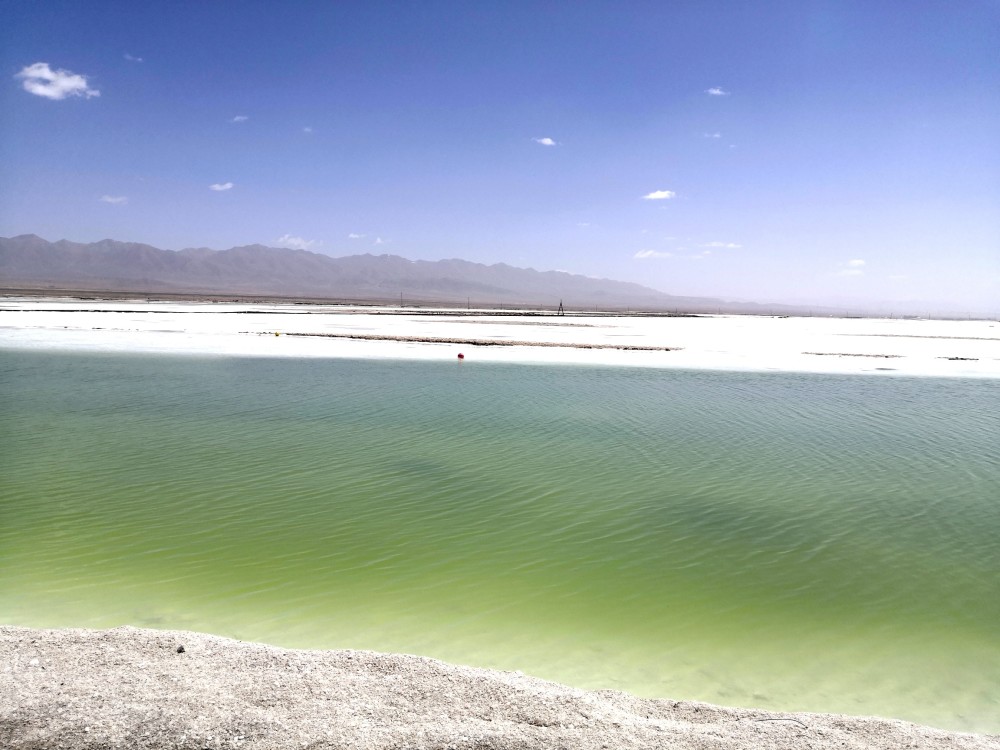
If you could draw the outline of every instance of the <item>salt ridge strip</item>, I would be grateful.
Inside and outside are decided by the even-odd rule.
[[[601,315],[491,315],[489,311],[435,310],[433,315],[417,310],[289,304],[190,303],[22,298],[6,298],[0,308],[0,348],[162,353],[202,355],[325,358],[455,360],[463,352],[465,364],[495,362],[599,365],[720,370],[1000,378],[1000,323],[993,321],[958,321],[773,317],[724,315],[649,317]]]

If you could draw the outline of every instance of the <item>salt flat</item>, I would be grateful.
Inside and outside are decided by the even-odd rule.
[[[973,320],[860,319],[716,315],[681,317],[645,317],[598,314],[514,314],[483,310],[445,310],[281,304],[81,300],[7,297],[0,304],[0,347],[70,350],[155,352],[237,356],[423,359],[455,359],[462,352],[466,364],[477,362],[565,363],[670,368],[999,378],[1000,374],[1000,322]]]

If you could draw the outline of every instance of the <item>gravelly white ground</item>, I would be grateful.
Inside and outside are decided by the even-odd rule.
[[[375,358],[453,360],[462,352],[466,362],[565,363],[700,369],[882,374],[1000,378],[1000,323],[993,321],[957,321],[770,317],[748,316],[636,317],[601,315],[497,315],[488,311],[417,311],[394,308],[362,308],[285,304],[192,303],[22,298],[0,299],[0,348],[19,348],[187,353],[210,355]],[[633,350],[608,347],[650,347],[657,350]]]
[[[356,651],[305,651],[284,649],[187,632],[118,628],[106,631],[52,630],[0,627],[0,745],[9,750],[175,748],[183,750],[237,748],[440,748],[504,750],[519,748],[741,748],[826,749],[899,748],[999,750],[1000,737],[945,732],[900,721],[835,715],[775,713],[674,700],[648,700],[613,691],[587,692],[515,673],[459,667],[427,658]]]

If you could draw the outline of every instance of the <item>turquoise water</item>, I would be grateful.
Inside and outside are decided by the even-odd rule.
[[[0,351],[0,622],[35,626],[143,626],[192,629],[294,647],[371,649],[422,654],[473,665],[519,670],[574,685],[736,705],[893,716],[947,728],[1000,732],[1000,388],[992,381],[379,361],[287,360],[41,353]]]

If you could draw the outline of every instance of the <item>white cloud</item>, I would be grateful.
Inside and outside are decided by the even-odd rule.
[[[549,137],[544,137],[540,138],[533,138],[534,142],[544,146],[554,146],[558,145],[556,141]]]
[[[720,87],[713,87],[706,90],[704,92],[712,96],[728,96],[731,92],[726,91]]]
[[[125,196],[119,196],[103,195],[99,200],[106,203],[117,205],[122,205],[128,203],[128,198]]]
[[[353,239],[360,239],[365,237],[366,235],[365,234],[361,234],[355,233],[351,232],[353,233],[349,233],[348,238]]]
[[[308,126],[302,128],[302,132],[306,134],[311,134],[314,132],[312,127]]]
[[[656,190],[641,197],[645,200],[659,200],[670,199],[676,196],[675,192],[668,190]]]
[[[239,123],[246,122],[250,117],[243,115],[238,115],[233,117],[230,121],[232,123]]]
[[[665,258],[672,257],[672,253],[645,249],[643,250],[637,251],[633,257],[637,259],[658,258]]]
[[[276,240],[277,244],[282,247],[301,250],[307,250],[314,246],[323,244],[315,240],[307,240],[301,237],[294,236],[286,234]]]
[[[234,187],[234,183],[230,182],[224,183],[216,183],[209,186],[210,190],[219,192],[231,190]]]
[[[864,274],[865,261],[861,259],[852,259],[840,265],[845,266],[845,267],[838,271],[836,275],[841,276],[860,276]]]
[[[14,77],[23,79],[23,88],[30,93],[54,100],[61,100],[71,96],[81,96],[85,98],[100,96],[100,92],[89,87],[85,76],[61,69],[53,71],[47,62],[39,62],[21,69]]]
[[[722,137],[720,132],[715,132],[709,133],[707,132],[703,134],[703,137],[713,139],[719,139]]]
[[[388,243],[385,241],[380,237],[376,237],[375,241],[372,243],[375,245],[380,245]]]
[[[710,248],[714,248],[737,249],[743,247],[739,244],[735,243],[731,243],[715,241],[702,244],[701,247]]]
[[[144,62],[143,58],[134,56],[126,52],[123,56],[126,60],[140,63]]]

